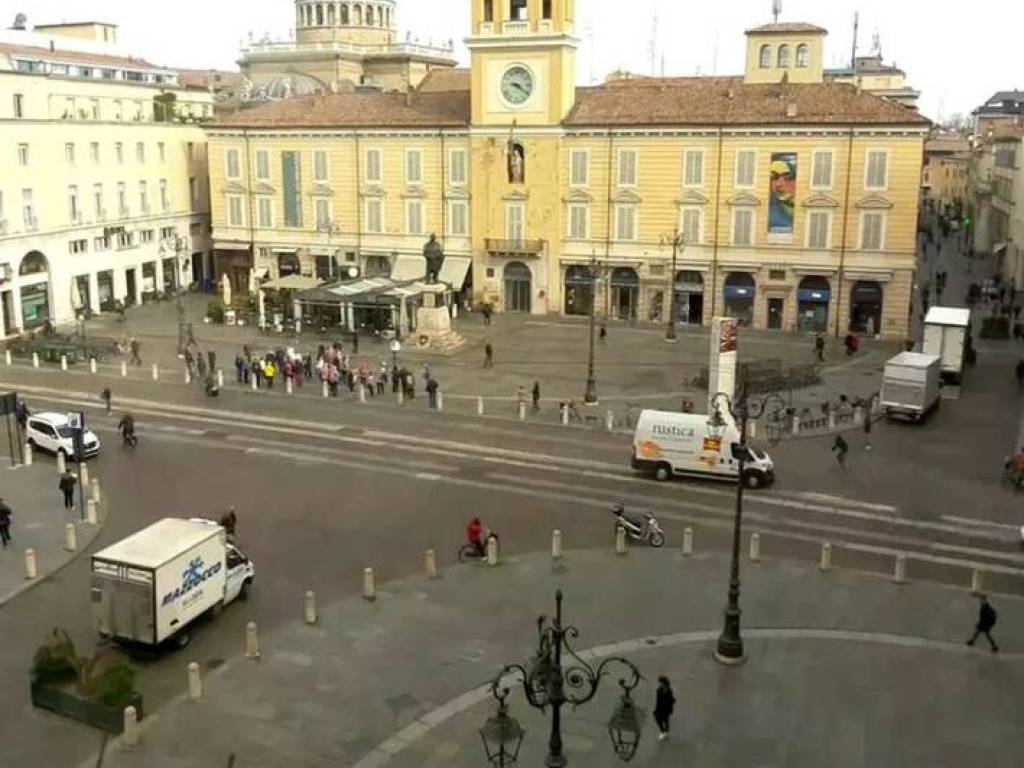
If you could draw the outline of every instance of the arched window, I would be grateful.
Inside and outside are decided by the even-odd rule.
[[[363,22],[362,19],[363,19],[362,6],[357,4],[358,5],[353,6],[353,14],[351,22],[353,26],[361,26]]]
[[[327,25],[332,27],[335,26],[336,14],[335,3],[330,3],[327,7]]]
[[[374,26],[374,6],[367,6],[366,11],[366,26]]]
[[[344,26],[348,26],[350,22],[349,4],[342,4],[340,11],[340,25]]]
[[[805,68],[809,66],[809,46],[806,44],[799,44],[796,50],[796,68]]]
[[[763,45],[760,49],[759,60],[759,64],[760,68],[765,69],[770,68],[771,64],[771,46],[767,45]]]
[[[48,263],[46,257],[38,251],[30,251],[23,259],[19,268],[19,276],[25,276],[47,272],[48,268]]]
[[[316,26],[323,26],[324,20],[323,6],[318,4],[316,7]]]
[[[790,51],[789,46],[784,44],[780,46],[778,50],[777,63],[778,68],[788,68],[790,65]]]

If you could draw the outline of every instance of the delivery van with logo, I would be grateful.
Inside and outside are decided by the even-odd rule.
[[[741,447],[739,431],[731,421],[720,427],[713,424],[706,415],[644,410],[640,415],[635,429],[632,463],[634,469],[653,474],[658,480],[665,481],[674,476],[687,476],[736,481],[739,476],[740,457],[744,456],[744,483],[751,488],[766,486],[774,482],[774,465],[768,454],[751,446]]]
[[[253,563],[228,540],[225,528],[211,521],[165,518],[93,555],[91,565],[91,595],[94,621],[99,635],[123,642],[154,646],[170,642],[184,647],[190,639],[189,626],[208,611],[218,610],[239,598],[246,599],[255,575]]]

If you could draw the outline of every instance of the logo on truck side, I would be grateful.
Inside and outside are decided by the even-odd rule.
[[[194,590],[207,580],[218,573],[222,567],[222,562],[218,561],[207,569],[202,558],[197,557],[191,560],[182,574],[182,581],[178,588],[164,595],[161,605],[165,606],[181,598]]]

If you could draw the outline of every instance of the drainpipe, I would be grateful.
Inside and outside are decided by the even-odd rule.
[[[249,131],[243,129],[243,135],[245,139],[246,155],[246,184],[248,217],[250,240],[250,257],[253,270],[255,270],[255,259],[256,255],[255,246],[254,195],[252,185],[252,155],[251,151]]]
[[[719,231],[721,206],[721,200],[724,134],[722,125],[718,127],[718,149],[715,205],[713,250],[711,284],[711,308],[710,315],[712,319],[716,316],[717,300],[717,282],[719,243],[720,235]]]
[[[841,241],[839,271],[837,282],[837,292],[835,336],[838,340],[841,333],[842,296],[843,298],[845,261],[847,249],[849,210],[852,180],[852,159],[854,135],[854,127],[851,126],[848,133],[847,175],[844,202],[843,225]],[[847,310],[848,314],[852,308],[848,306]]]
[[[356,233],[356,257],[357,263],[362,269],[362,255],[361,251],[362,233],[362,218],[364,214],[360,192],[360,186],[362,182],[361,175],[361,152],[360,137],[358,131],[354,131],[355,151],[355,189]]]
[[[442,253],[445,250],[447,230],[446,221],[446,201],[447,163],[445,136],[444,130],[439,128],[439,136],[441,153],[440,204],[441,238]]]
[[[603,269],[607,272],[610,260],[613,209],[612,194],[612,176],[614,168],[613,151],[613,135],[610,128],[607,135],[608,141],[607,180],[607,212],[605,246],[605,261]],[[606,309],[605,314],[606,318],[610,316],[610,286],[606,284],[605,289]],[[594,284],[594,295],[591,300],[596,303],[597,297],[597,269],[592,277]]]

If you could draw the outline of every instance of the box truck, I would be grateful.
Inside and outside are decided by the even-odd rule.
[[[725,424],[720,426],[714,424],[711,417],[704,415],[645,410],[640,415],[636,426],[631,464],[634,469],[651,473],[661,482],[678,475],[737,481],[739,474],[740,458],[745,450],[743,482],[749,487],[754,488],[770,484],[774,479],[774,466],[770,457],[764,452],[749,446],[745,449],[740,443],[740,434],[729,415]]]
[[[884,369],[880,397],[880,406],[888,418],[902,418],[914,421],[920,421],[941,402],[940,383],[941,358],[936,355],[908,352],[904,352],[888,360]]]
[[[941,377],[944,382],[959,384],[962,376],[967,353],[971,346],[970,323],[970,310],[966,309],[939,307],[932,307],[925,317],[922,353],[937,356],[941,358]]]
[[[228,540],[225,528],[211,521],[165,518],[93,555],[91,565],[91,595],[94,619],[99,635],[119,641],[154,646],[170,642],[184,647],[190,637],[189,626],[206,612],[223,607],[238,598],[245,599],[255,577],[254,564]]]

